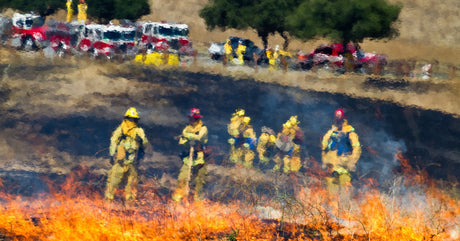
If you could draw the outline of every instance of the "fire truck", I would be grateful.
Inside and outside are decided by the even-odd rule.
[[[12,37],[11,45],[18,48],[26,50],[34,50],[45,47],[48,43],[47,42],[46,34],[47,28],[42,17],[31,13],[26,14],[14,13],[12,20],[12,24],[11,39]]]
[[[175,23],[159,22],[143,22],[139,28],[140,36],[138,41],[138,45],[140,49],[152,49],[160,51],[170,49],[177,51],[181,54],[189,54],[193,51],[191,42],[188,37],[189,29],[188,25],[184,24]]]
[[[80,31],[80,39],[77,48],[79,51],[89,53],[92,57],[105,56],[110,59],[111,58],[118,54],[134,56],[137,51],[135,47],[135,38],[136,28],[132,26],[106,25],[94,24],[87,25],[82,25]]]

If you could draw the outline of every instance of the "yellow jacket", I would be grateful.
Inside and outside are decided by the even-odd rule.
[[[190,148],[190,141],[194,141],[199,143],[197,144],[199,144],[205,145],[208,141],[208,130],[206,126],[204,126],[201,120],[199,120],[195,122],[188,125],[183,129],[181,139],[180,137],[179,144],[186,146],[186,148]]]
[[[236,138],[239,137],[240,133],[240,126],[242,125],[244,116],[233,116],[231,119],[227,129],[228,132],[231,136]]]
[[[77,17],[79,22],[86,22],[87,16],[87,9],[88,7],[86,3],[82,3],[84,4],[79,4],[77,5],[78,9],[78,13]]]
[[[237,54],[243,54],[246,50],[246,46],[245,46],[241,44],[239,44],[236,51]]]
[[[125,152],[123,160],[126,165],[133,162],[137,156],[136,155],[138,150],[141,148],[145,149],[148,143],[148,141],[142,128],[138,127],[136,123],[125,118],[122,122],[112,134],[109,151],[111,156],[114,156],[117,151],[120,152],[120,148],[124,149]],[[121,154],[117,153],[117,156]]]
[[[67,11],[66,21],[69,22],[71,21],[73,13],[72,4],[72,2],[68,0],[66,3]]]
[[[322,149],[323,169],[328,165],[332,165],[333,170],[340,168],[343,168],[349,171],[354,171],[356,167],[355,166],[361,154],[361,147],[358,136],[352,126],[348,124],[347,120],[345,120],[342,127],[342,130],[338,130],[337,126],[333,125],[331,129],[323,136],[322,145]],[[349,142],[349,148],[352,150],[343,150],[339,147],[334,147],[334,138],[339,137],[337,136],[347,137]]]
[[[226,56],[227,55],[228,55],[232,53],[232,47],[230,43],[228,42],[226,42],[224,46]]]

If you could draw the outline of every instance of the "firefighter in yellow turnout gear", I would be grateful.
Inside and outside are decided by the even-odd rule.
[[[86,0],[80,0],[78,5],[77,6],[78,10],[77,19],[79,23],[86,23],[87,17],[87,12],[88,6],[85,1]]]
[[[131,107],[127,111],[122,122],[113,133],[111,139],[109,151],[113,161],[113,165],[108,174],[107,183],[105,194],[105,198],[113,201],[116,188],[120,185],[123,180],[126,180],[125,193],[125,199],[128,201],[136,199],[137,190],[138,176],[136,166],[146,147],[147,147],[148,141],[142,128],[138,127],[139,116],[135,108]]]
[[[192,176],[194,176],[194,182],[195,186],[194,191],[194,200],[201,200],[202,196],[201,192],[204,185],[207,173],[205,151],[206,146],[208,139],[208,131],[207,127],[203,125],[202,116],[198,108],[192,108],[188,116],[190,123],[183,129],[179,144],[183,146],[188,151],[183,153],[183,164],[179,174],[176,188],[172,196],[173,200],[180,201],[183,197],[187,197],[189,193],[187,193],[190,185]],[[189,158],[191,155],[193,159],[190,167],[190,162]],[[190,156],[190,150],[194,151]]]
[[[261,134],[259,137],[257,144],[257,150],[259,158],[259,163],[264,165],[269,163],[275,155],[277,151],[275,144],[276,140],[276,136],[275,132],[271,129],[265,126],[261,128]]]
[[[250,117],[245,116],[245,112],[243,109],[239,109],[233,114],[228,127],[228,132],[232,137],[227,141],[230,145],[230,161],[238,165],[242,165],[246,167],[252,167],[255,154],[254,150],[257,143],[256,135],[250,122]]]
[[[232,48],[230,39],[227,39],[226,43],[224,45],[225,56],[227,63],[233,63],[233,50]]]
[[[240,65],[244,65],[244,54],[246,51],[246,46],[242,43],[244,42],[240,40],[239,43],[238,48],[237,46],[236,52],[238,59],[238,64]]]
[[[301,123],[297,120],[297,116],[291,116],[289,120],[284,123],[282,131],[278,134],[275,143],[278,151],[274,158],[275,164],[273,170],[276,171],[281,169],[285,173],[295,173],[299,171],[301,167],[301,150],[300,146],[303,141],[303,133],[298,124]]]
[[[322,140],[322,167],[328,170],[332,175],[326,178],[326,185],[329,192],[336,193],[340,190],[347,190],[351,185],[351,172],[355,171],[357,162],[361,154],[361,148],[358,136],[352,126],[348,124],[342,108],[335,111],[334,123],[331,128],[324,136]]]
[[[278,69],[278,62],[277,64],[279,53],[278,49],[274,50],[271,47],[266,50],[266,54],[269,64],[269,68],[270,70],[274,70]],[[278,45],[277,48],[279,48]]]
[[[66,5],[67,9],[67,13],[66,20],[67,22],[71,22],[73,14],[72,4],[72,0],[67,0]]]

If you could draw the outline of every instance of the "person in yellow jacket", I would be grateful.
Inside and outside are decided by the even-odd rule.
[[[237,109],[233,115],[228,126],[228,132],[232,137],[227,141],[230,145],[230,161],[238,165],[242,165],[246,167],[252,167],[255,154],[254,150],[257,143],[256,135],[250,122],[250,117],[245,116],[245,111],[242,109]]]
[[[275,144],[276,140],[276,135],[274,131],[270,128],[263,126],[261,130],[261,134],[259,137],[257,144],[257,150],[259,158],[259,163],[263,165],[265,165],[269,164],[270,160],[274,157],[277,151]]]
[[[242,40],[240,40],[238,46],[236,50],[236,52],[238,59],[238,64],[243,65],[244,63],[244,54],[246,51],[246,46],[244,45]]]
[[[73,14],[72,4],[72,0],[67,0],[66,5],[67,9],[67,13],[66,20],[67,22],[71,22]]]
[[[361,147],[358,136],[352,126],[350,125],[345,117],[343,109],[337,109],[334,114],[334,123],[331,129],[322,137],[322,167],[328,170],[331,175],[326,178],[326,185],[329,192],[336,193],[343,188],[343,190],[347,190],[351,185],[351,172],[355,171],[357,161],[359,160],[361,153]]]
[[[276,70],[278,65],[277,66],[277,62],[278,52],[274,51],[271,47],[266,50],[266,54],[269,64],[269,69],[272,70]]]
[[[275,164],[273,170],[276,171],[281,169],[281,166],[283,172],[288,174],[291,173],[295,173],[299,171],[301,167],[301,150],[300,146],[303,141],[303,133],[298,124],[301,123],[297,120],[297,116],[291,116],[289,120],[287,120],[285,124],[284,122],[282,131],[278,134],[275,143],[278,151],[274,158]]]
[[[230,39],[227,39],[225,45],[224,43],[225,59],[226,63],[233,63],[233,50],[232,48]]]
[[[114,198],[115,191],[124,179],[126,180],[125,193],[125,200],[130,201],[135,200],[137,193],[138,174],[136,167],[139,161],[143,157],[143,152],[147,146],[148,142],[143,129],[138,126],[139,116],[135,108],[131,107],[127,111],[122,122],[112,134],[110,141],[110,146],[109,150],[111,158],[111,162],[113,165],[108,174],[105,196],[106,200],[113,200]]]
[[[194,200],[202,200],[202,189],[205,183],[205,179],[207,174],[205,150],[208,139],[208,130],[202,121],[202,116],[198,108],[192,108],[188,116],[189,120],[189,124],[183,129],[182,134],[179,140],[179,144],[183,146],[186,150],[182,155],[183,164],[178,177],[177,185],[171,199],[175,201],[179,201],[183,198],[189,195],[187,187],[192,185],[191,180],[193,175],[194,179]],[[192,156],[192,160],[188,159]]]
[[[85,24],[87,19],[87,11],[88,7],[85,1],[86,0],[80,0],[78,6],[78,13],[77,18],[79,23],[81,23]]]

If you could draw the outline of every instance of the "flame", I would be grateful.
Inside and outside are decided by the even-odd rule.
[[[432,183],[428,185],[426,181],[421,182],[425,177],[423,172],[414,170],[400,153],[402,174],[407,181],[395,184],[390,190],[384,191],[378,189],[378,184],[372,179],[363,180],[366,184],[358,189],[351,187],[338,194],[331,194],[322,186],[323,172],[311,170],[312,180],[299,188],[294,197],[277,198],[265,196],[259,200],[263,207],[237,201],[223,203],[206,200],[191,202],[177,203],[156,194],[157,184],[152,181],[144,183],[139,189],[139,197],[135,204],[126,204],[120,201],[108,202],[103,199],[100,190],[93,190],[82,185],[81,177],[91,175],[90,171],[83,167],[75,169],[65,182],[59,185],[50,184],[49,193],[31,197],[26,197],[8,194],[3,187],[0,196],[0,236],[8,240],[458,240],[460,231],[460,202],[447,191]],[[260,216],[261,210],[275,214],[269,218]]]

